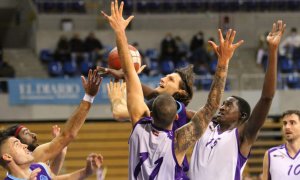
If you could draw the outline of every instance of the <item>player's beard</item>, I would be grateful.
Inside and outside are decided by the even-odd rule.
[[[29,144],[31,145],[27,145],[29,146],[27,147],[29,151],[33,152],[39,145],[37,144]]]

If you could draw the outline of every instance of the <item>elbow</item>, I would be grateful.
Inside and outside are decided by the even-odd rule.
[[[63,131],[62,135],[64,139],[68,142],[70,142],[76,138],[77,134],[78,133],[64,132]]]

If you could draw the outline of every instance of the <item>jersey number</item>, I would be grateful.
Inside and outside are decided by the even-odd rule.
[[[288,172],[288,175],[290,175],[291,171],[294,173],[294,175],[299,175],[300,173],[300,164],[299,164],[294,168],[293,172],[292,170],[293,168],[293,164],[292,166],[291,164]]]
[[[136,167],[134,171],[134,175],[135,179],[137,179],[139,172],[140,174],[142,163],[143,165],[144,161],[148,159],[149,155],[149,153],[147,152],[141,152],[143,153],[139,153],[140,160]],[[158,175],[161,165],[163,161],[163,157],[160,158],[153,163],[157,165],[156,166],[150,175],[149,180],[154,180],[154,178]]]

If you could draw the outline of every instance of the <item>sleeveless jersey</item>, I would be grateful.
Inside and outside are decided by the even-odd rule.
[[[213,122],[210,122],[205,132],[201,138],[197,141],[194,147],[191,159],[189,177],[193,180],[203,179],[204,180],[241,180],[242,172],[246,162],[247,158],[243,156],[240,152],[238,144],[238,132],[237,128],[220,133],[219,130],[219,125],[215,126],[214,127]]]
[[[37,180],[51,180],[51,178],[50,174],[47,169],[45,164],[43,163],[35,163],[30,165],[30,170],[33,171],[35,169],[39,168],[42,170],[38,173],[37,177]],[[22,180],[24,179],[17,178],[9,174],[7,174],[7,177],[3,180]]]
[[[268,150],[269,168],[269,179],[272,180],[299,180],[300,178],[300,158],[299,154],[300,150],[298,152],[293,159],[288,153],[285,145],[281,145],[281,146],[271,148]]]
[[[134,127],[131,135],[129,139],[129,179],[132,180],[181,180],[183,175],[182,168],[178,164],[176,159],[174,150],[173,145],[173,131],[164,130],[154,126],[150,117],[146,117],[137,122]]]
[[[177,109],[178,119],[173,122],[173,126],[172,128],[173,132],[174,132],[181,127],[186,124],[187,124],[188,121],[186,112],[186,108],[184,104],[178,101],[176,101],[177,105]],[[188,173],[189,169],[189,163],[186,156],[185,156],[183,161],[182,164],[182,168],[185,173],[183,179],[185,180],[189,180],[188,176],[186,174]],[[152,105],[154,100],[154,98],[146,102],[149,109],[152,109]]]

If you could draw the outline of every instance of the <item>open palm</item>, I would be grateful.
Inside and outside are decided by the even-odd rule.
[[[270,46],[275,47],[277,48],[280,42],[282,36],[284,32],[286,25],[287,24],[282,24],[284,23],[280,20],[278,20],[277,23],[273,23],[273,26],[272,31],[268,34],[267,38],[267,42],[268,42]]]

